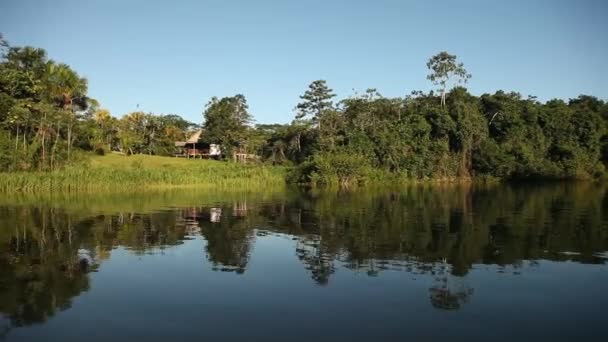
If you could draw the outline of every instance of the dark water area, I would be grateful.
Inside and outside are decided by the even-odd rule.
[[[268,193],[199,193],[195,190],[128,195],[28,197],[11,195],[0,199],[0,341],[252,340],[353,341],[402,340],[559,340],[608,341],[607,315],[608,307],[608,199],[605,186],[591,183],[557,183],[490,186],[418,186],[401,189],[364,189],[347,192],[284,191]]]

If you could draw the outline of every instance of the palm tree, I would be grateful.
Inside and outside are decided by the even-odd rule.
[[[112,117],[110,113],[107,109],[97,109],[93,114],[93,119],[99,127],[100,135],[97,142],[102,144],[107,145],[108,150],[110,150],[111,146],[110,138],[112,129],[111,125],[112,121]]]
[[[142,112],[133,112],[123,116],[120,122],[122,128],[120,131],[121,149],[128,150],[132,155],[135,151],[141,154],[145,138],[146,137],[147,115]]]
[[[100,109],[96,111],[95,111],[93,115],[94,120],[100,125],[103,125],[109,121],[111,116],[109,111],[105,109]]]
[[[67,65],[62,63],[58,64],[52,61],[47,62],[46,77],[46,85],[52,101],[56,103],[58,107],[65,111],[67,118],[68,160],[70,156],[72,141],[72,129],[74,122],[74,111],[75,107],[85,109],[87,105],[86,95],[88,84],[87,79],[81,77]]]

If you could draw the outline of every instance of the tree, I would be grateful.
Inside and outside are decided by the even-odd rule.
[[[454,151],[460,154],[459,163],[457,174],[460,177],[470,177],[472,169],[472,152],[488,135],[488,126],[482,114],[478,98],[471,95],[463,87],[456,87],[450,93],[450,100],[447,105],[451,116],[456,124],[455,130],[450,138],[450,144]]]
[[[66,112],[67,119],[67,139],[68,143],[67,148],[68,161],[71,153],[71,148],[73,141],[72,136],[72,132],[75,119],[75,108],[85,109],[88,105],[86,101],[87,84],[87,80],[81,77],[67,65],[62,63],[57,64],[52,61],[48,61],[47,66],[45,85],[51,102],[56,102],[58,106]]]
[[[120,128],[119,137],[122,151],[127,151],[132,154],[137,153],[142,153],[144,144],[146,124],[146,114],[142,112],[134,112],[126,115],[120,120]]]
[[[23,100],[28,99],[34,101],[39,101],[43,89],[41,85],[46,69],[47,58],[46,53],[43,49],[38,49],[30,47],[10,47],[7,52],[2,56],[4,60],[0,66],[0,91],[14,100]]]
[[[442,107],[445,106],[445,98],[448,85],[451,80],[456,79],[457,83],[466,83],[471,78],[471,74],[467,73],[463,63],[457,63],[457,57],[448,53],[448,52],[443,51],[429,59],[427,63],[427,67],[431,72],[427,77],[434,85],[438,85],[440,87],[441,95],[441,103]]]
[[[301,163],[315,152],[318,135],[306,123],[296,120],[288,125],[273,125],[272,130],[267,130],[264,125],[259,125],[258,129],[271,133],[266,140],[265,145],[262,149],[265,151],[264,155],[274,163],[281,163],[287,160],[296,163]]]
[[[72,150],[77,148],[88,151],[95,149],[98,153],[105,150],[120,147],[132,153],[172,154],[175,141],[183,140],[185,132],[193,125],[177,115],[156,115],[149,113],[132,113],[119,121],[110,115],[108,111],[101,109],[97,101],[87,96],[87,81],[69,66],[49,59],[45,50],[31,47],[9,47],[0,35],[0,156],[0,169],[13,171],[38,169],[42,171],[55,169],[70,161]],[[243,112],[240,107],[239,116]]]
[[[176,114],[168,114],[159,116],[159,120],[161,121],[163,126],[168,127],[170,126],[182,131],[187,131],[191,129],[197,125],[184,119],[180,116]]]
[[[251,116],[248,110],[246,99],[243,95],[238,94],[231,97],[224,97],[220,99],[214,97],[209,101],[203,114],[205,122],[203,126],[205,130],[204,139],[209,143],[220,144],[225,155],[231,155],[235,147],[242,147],[246,145],[248,125],[251,121]]]
[[[53,147],[50,166],[48,155],[51,141],[54,141],[53,146],[57,145],[60,133],[55,124],[62,120],[62,115],[57,111],[57,107],[48,101],[48,90],[46,81],[49,61],[44,50],[30,47],[10,47],[4,55],[4,59],[0,66],[0,98],[5,111],[6,122],[5,126],[10,130],[15,130],[15,135],[13,167],[17,169],[28,169],[37,167],[41,170],[54,166],[55,160]],[[22,148],[18,148],[21,144]]]
[[[305,101],[299,103],[296,107],[298,111],[295,118],[299,120],[310,117],[313,123],[318,124],[319,128],[321,128],[321,119],[324,114],[333,108],[333,104],[331,100],[336,95],[332,93],[332,89],[328,88],[325,80],[316,80],[311,83],[305,93],[300,98]]]
[[[6,54],[6,50],[9,48],[9,44],[8,43],[4,38],[4,37],[1,32],[0,35],[0,61],[4,59]]]

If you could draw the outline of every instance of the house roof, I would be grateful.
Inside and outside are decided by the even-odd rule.
[[[185,142],[190,143],[197,143],[203,131],[202,129],[199,129]]]
[[[175,146],[182,147],[186,145],[187,144],[194,144],[198,142],[201,135],[203,131],[203,129],[199,129],[191,135],[189,139],[184,142],[175,142]]]

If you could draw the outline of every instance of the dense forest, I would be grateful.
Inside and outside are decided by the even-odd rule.
[[[260,156],[259,163],[293,166],[290,181],[302,183],[334,183],[349,184],[392,177],[407,179],[453,179],[477,177],[516,178],[595,178],[604,176],[608,156],[608,137],[607,133],[608,103],[593,96],[582,95],[568,101],[556,99],[545,102],[514,92],[503,91],[477,96],[471,94],[463,87],[472,77],[456,56],[441,52],[428,60],[428,80],[439,89],[430,92],[414,91],[405,97],[386,98],[374,88],[339,101],[324,79],[312,82],[300,98],[290,124],[254,124],[244,95],[211,99],[204,108],[202,141],[221,144],[225,159],[230,161],[235,150]],[[0,64],[0,171],[18,172],[55,170],[84,159],[87,155],[108,153],[173,155],[175,141],[182,140],[199,127],[175,114],[164,115],[135,111],[116,118],[87,93],[87,80],[67,65],[49,59],[44,49],[29,47],[12,47],[1,36],[2,57]]]

